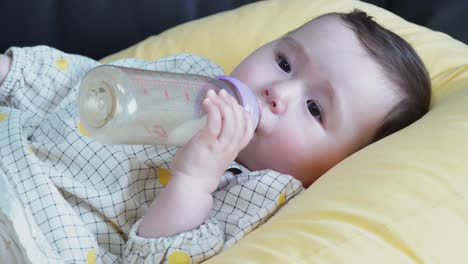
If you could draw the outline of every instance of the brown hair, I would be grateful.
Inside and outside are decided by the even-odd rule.
[[[373,18],[360,10],[356,9],[349,13],[337,13],[344,23],[353,30],[363,46],[366,48],[369,53],[383,69],[387,77],[398,87],[399,101],[389,112],[384,119],[382,124],[377,130],[370,144],[395,132],[411,124],[428,112],[431,99],[431,81],[427,70],[424,64],[411,45],[398,35],[386,29],[374,21]]]

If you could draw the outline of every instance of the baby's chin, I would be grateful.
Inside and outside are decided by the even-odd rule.
[[[236,162],[245,167],[251,171],[256,171],[265,169],[269,169],[268,168],[267,166],[263,166],[260,161],[256,159],[256,157],[261,154],[254,152],[256,151],[251,151],[257,149],[249,144],[242,150],[239,153],[235,160]]]
[[[242,151],[241,151],[236,158],[235,161],[236,162],[246,168],[250,170],[251,171],[256,171],[255,166],[252,166],[252,164],[249,164],[248,159],[245,159],[243,154],[242,156]]]

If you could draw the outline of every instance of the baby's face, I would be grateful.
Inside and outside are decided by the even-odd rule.
[[[252,170],[271,169],[294,176],[307,187],[330,168],[369,142],[387,113],[397,101],[394,87],[385,77],[381,68],[368,54],[353,32],[337,16],[327,16],[312,21],[283,37],[269,43],[255,51],[233,70],[231,75],[241,80],[252,89],[258,98],[261,107],[259,124],[249,145],[238,154],[237,161]]]

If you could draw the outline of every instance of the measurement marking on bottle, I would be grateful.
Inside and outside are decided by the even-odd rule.
[[[157,124],[155,124],[152,131],[155,136],[162,138],[168,138],[167,132],[165,130],[161,125]]]
[[[167,90],[165,88],[164,93],[164,94],[167,99],[169,95]]]
[[[188,93],[186,91],[185,93],[185,97],[187,101],[190,101],[190,97]]]

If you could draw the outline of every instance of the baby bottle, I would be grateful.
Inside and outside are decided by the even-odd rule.
[[[201,106],[207,92],[211,89],[217,92],[223,88],[230,94],[252,115],[253,127],[257,126],[259,115],[257,99],[250,89],[240,81],[230,76],[220,76],[213,78],[200,75],[163,72],[143,70],[109,65],[103,65],[90,70],[81,81],[78,94],[78,102],[80,121],[88,134],[103,143],[112,144],[160,144],[181,146],[186,142],[206,124],[206,115]]]

